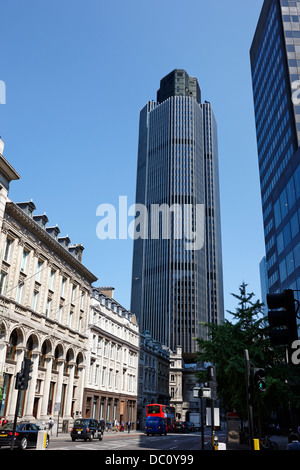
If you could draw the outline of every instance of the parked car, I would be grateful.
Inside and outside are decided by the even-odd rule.
[[[13,446],[18,448],[24,450],[29,447],[36,447],[37,443],[38,431],[41,429],[36,424],[32,423],[25,423],[17,425],[14,438],[14,442]],[[13,423],[7,423],[0,428],[0,447],[5,446],[11,446],[13,431]],[[45,447],[47,448],[50,441],[49,436],[47,433]]]
[[[102,430],[99,422],[94,419],[80,418],[81,419],[76,419],[70,433],[73,442],[77,439],[82,439],[91,441],[95,438],[96,439],[102,440],[103,436]]]
[[[175,432],[180,432],[184,433],[187,432],[187,428],[186,427],[185,422],[181,421],[176,421],[175,424]]]
[[[184,425],[185,423],[185,428],[186,428],[188,432],[195,432],[195,424],[191,422],[185,422]]]
[[[158,434],[163,435],[161,434],[167,435],[167,430],[166,423],[164,419],[160,417],[153,417],[149,416],[146,421],[145,431],[148,437],[150,433],[151,434]]]

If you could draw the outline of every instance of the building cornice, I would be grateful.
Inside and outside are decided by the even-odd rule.
[[[0,173],[1,173],[5,176],[8,181],[16,180],[20,179],[20,176],[16,171],[3,156],[0,152]]]
[[[58,242],[44,229],[14,203],[10,200],[6,205],[6,213],[11,216],[17,220],[22,224],[40,240],[44,243],[60,256],[64,260],[71,266],[80,274],[91,284],[99,279],[92,273],[78,260],[67,250]]]

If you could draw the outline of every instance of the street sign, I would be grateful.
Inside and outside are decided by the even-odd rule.
[[[211,389],[209,388],[202,388],[200,392],[202,397],[205,398],[211,398]]]
[[[196,387],[193,390],[194,394],[194,398],[201,398],[199,397],[206,398],[211,398],[211,390],[210,388]]]
[[[214,408],[214,415],[213,413],[214,421],[214,427],[216,427],[220,426],[220,417],[219,408]],[[211,408],[206,408],[206,426],[211,426],[212,424],[211,416],[212,416],[211,412]]]

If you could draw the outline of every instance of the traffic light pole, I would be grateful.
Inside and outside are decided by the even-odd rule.
[[[18,389],[17,401],[16,404],[14,420],[13,426],[12,437],[11,443],[10,450],[13,450],[14,444],[15,433],[16,431],[17,419],[20,403],[21,398],[21,394],[22,390],[20,389]]]
[[[214,399],[212,395],[211,402],[211,434],[212,446],[212,450],[215,450],[215,432],[214,425],[215,427],[214,420]]]
[[[11,443],[10,450],[13,450],[14,444],[14,439],[16,430],[17,418],[19,410],[21,398],[21,393],[23,390],[27,390],[28,386],[28,381],[32,379],[30,375],[33,362],[29,358],[25,358],[22,363],[21,371],[16,374],[16,380],[15,387],[18,391],[16,406],[13,426],[12,437]]]
[[[250,443],[250,450],[254,450],[254,433],[253,416],[253,412],[252,405],[250,399],[250,363],[248,350],[244,350],[245,365],[246,385],[247,400],[248,414],[249,435]]]

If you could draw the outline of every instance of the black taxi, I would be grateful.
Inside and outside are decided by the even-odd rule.
[[[94,439],[98,439],[101,441],[103,437],[102,431],[100,425],[98,421],[94,419],[84,418],[79,418],[74,421],[74,423],[70,433],[73,442],[77,439],[82,439],[86,441],[88,440],[91,441]]]

